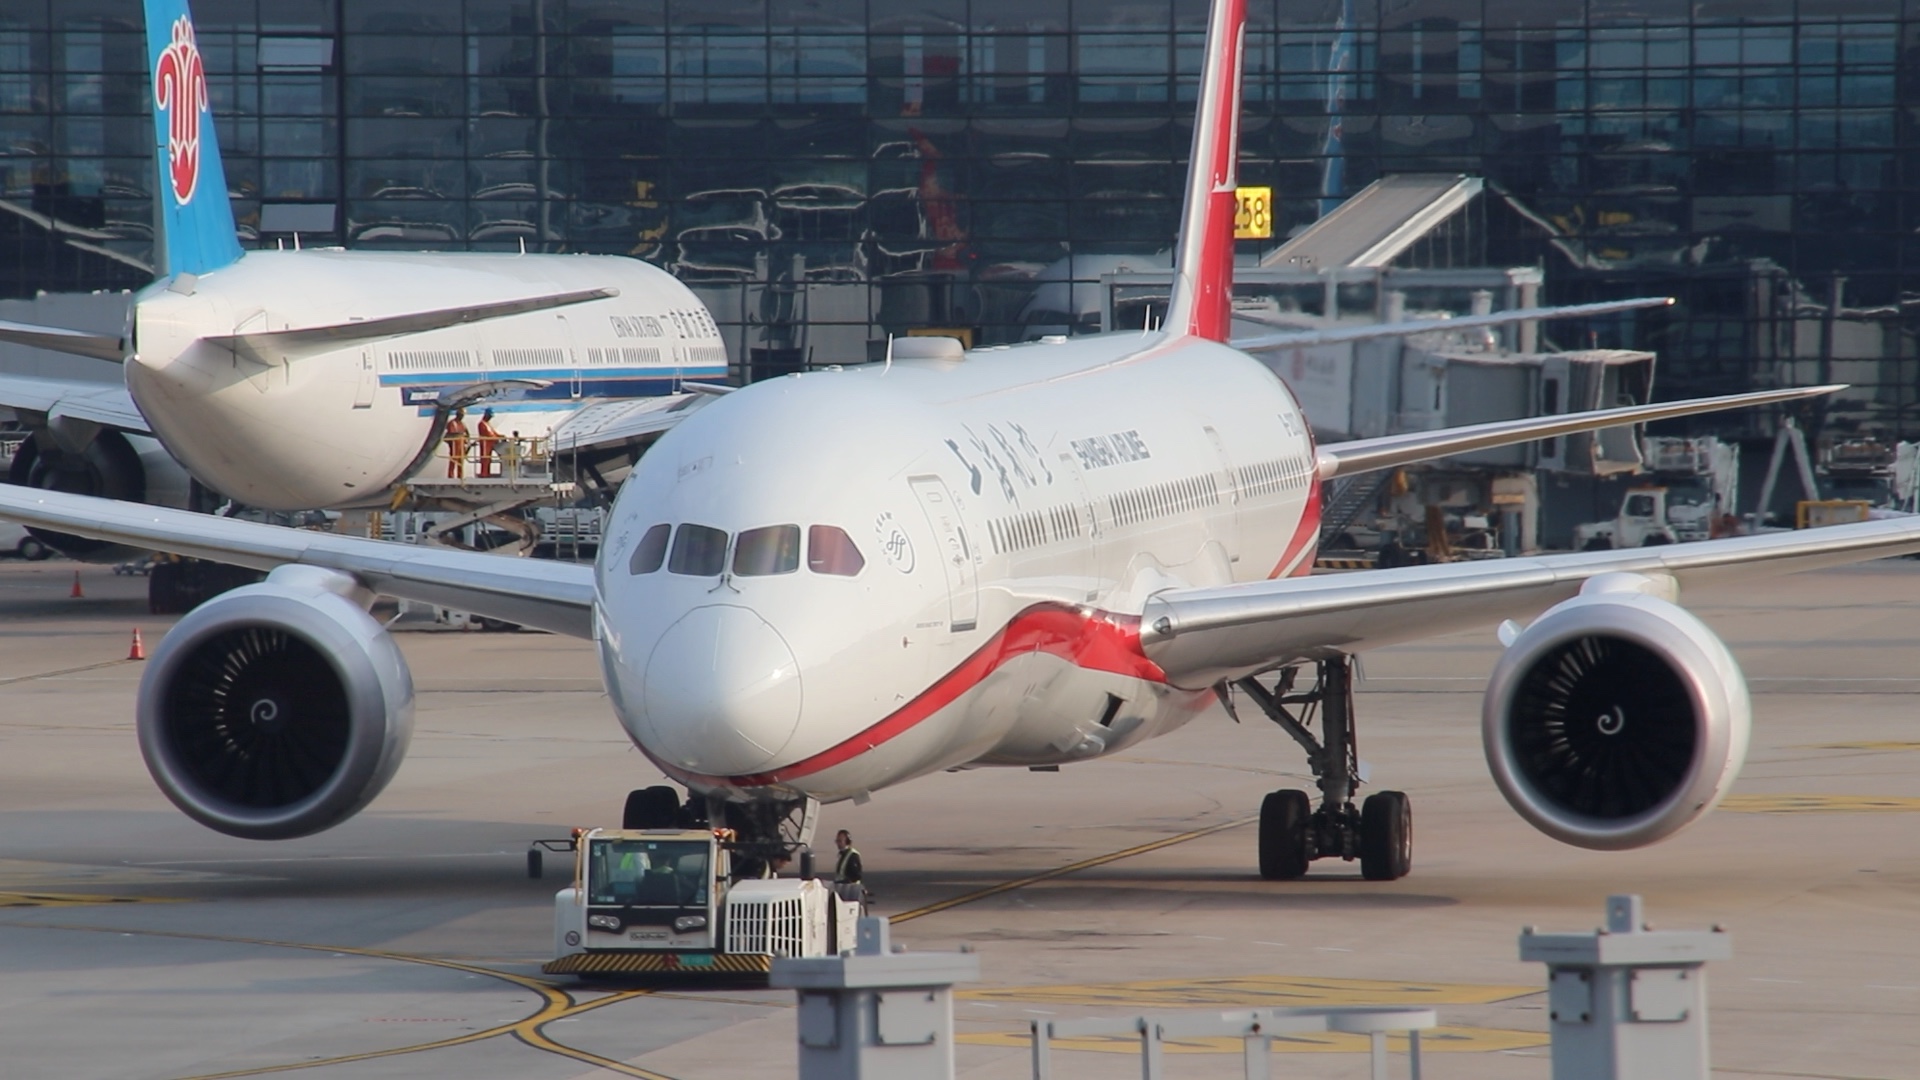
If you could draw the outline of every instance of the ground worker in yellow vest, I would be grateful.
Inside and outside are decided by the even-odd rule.
[[[844,899],[855,900],[865,903],[872,898],[863,884],[863,866],[860,853],[853,847],[850,833],[843,828],[835,834],[835,844],[838,851],[834,875],[836,892]]]

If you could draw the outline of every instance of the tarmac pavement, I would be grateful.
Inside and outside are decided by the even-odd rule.
[[[1735,959],[1709,967],[1715,1076],[1887,1079],[1915,1076],[1920,1054],[1920,656],[1920,561],[1894,560],[1688,596],[1689,605],[1730,642],[1752,681],[1757,722],[1749,762],[1726,806],[1683,835],[1642,851],[1597,854],[1559,845],[1526,827],[1491,786],[1479,743],[1480,692],[1497,650],[1491,629],[1367,655],[1357,704],[1361,753],[1374,783],[1410,792],[1417,822],[1414,873],[1398,883],[1362,882],[1356,864],[1319,863],[1304,882],[1264,883],[1255,874],[1251,818],[1268,789],[1311,785],[1292,740],[1247,709],[1239,726],[1219,712],[1116,758],[1049,773],[985,770],[940,775],[825,810],[822,830],[852,829],[896,939],[918,949],[977,948],[985,977],[959,1004],[960,1075],[998,1080],[1029,1076],[1025,1029],[1032,1019],[1271,1004],[1431,1003],[1445,1028],[1429,1045],[1429,1078],[1547,1078],[1543,968],[1516,960],[1519,928],[1591,929],[1609,892],[1641,892],[1658,927],[1728,926]],[[612,721],[588,644],[541,634],[403,633],[420,695],[413,748],[391,787],[361,816],[315,838],[264,844],[218,836],[181,816],[148,779],[133,735],[132,700],[142,666],[123,659],[134,626],[152,649],[171,621],[146,614],[143,581],[81,566],[85,598],[69,598],[75,564],[4,561],[0,575],[0,1076],[195,1079],[286,1072],[322,1078],[630,1076],[701,1080],[794,1076],[791,994],[736,985],[607,991],[542,978],[558,874],[524,877],[526,843],[616,819],[626,791],[661,779]],[[1277,1075],[1361,1078],[1368,1067],[1357,1036],[1283,1042]],[[1054,1055],[1062,1078],[1136,1075],[1129,1043],[1083,1043]],[[1239,1077],[1239,1044],[1195,1042],[1173,1048],[1179,1077]]]

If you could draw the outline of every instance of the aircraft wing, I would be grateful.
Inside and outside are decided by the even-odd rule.
[[[294,563],[347,572],[377,594],[439,605],[581,638],[591,637],[594,586],[592,566],[388,542],[277,526],[99,498],[0,484],[0,518],[61,532],[263,570]]]
[[[1611,427],[1718,411],[1798,400],[1832,393],[1845,387],[1837,384],[1734,395],[1512,420],[1326,444],[1316,448],[1317,473],[1322,480],[1485,449]]]
[[[1674,301],[1669,297],[1652,297],[1555,307],[1525,308],[1480,315],[1304,330],[1285,331],[1230,340],[1229,344],[1242,351],[1253,352],[1280,348],[1322,345],[1410,335],[1437,330],[1456,330],[1503,325],[1518,322],[1601,315],[1646,308],[1670,306]]]
[[[1920,516],[1656,547],[1419,566],[1158,592],[1147,600],[1141,622],[1143,649],[1175,685],[1198,688],[1302,660],[1365,650],[1534,615],[1546,607],[1574,596],[1585,582],[1601,574],[1621,572],[1670,578],[1681,586],[1759,578],[1920,552]]]
[[[151,434],[151,429],[123,384],[86,380],[67,380],[0,374],[0,406],[24,412],[45,414],[49,420],[69,417],[136,434]]]
[[[660,397],[599,402],[585,406],[555,426],[552,438],[553,451],[560,453],[619,448],[647,441],[669,429],[702,404],[704,397],[697,393],[682,393]]]
[[[619,289],[607,287],[450,307],[319,326],[206,337],[202,339],[268,362],[276,355],[303,350],[333,348],[349,342],[443,329],[492,319],[550,309],[619,296]]]
[[[0,320],[0,341],[105,360],[116,363],[123,362],[125,355],[123,344],[118,337],[59,327],[45,326]]]

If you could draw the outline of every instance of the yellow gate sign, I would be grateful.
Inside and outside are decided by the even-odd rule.
[[[1236,187],[1235,239],[1269,239],[1273,236],[1272,213],[1272,189],[1266,186],[1252,187]]]

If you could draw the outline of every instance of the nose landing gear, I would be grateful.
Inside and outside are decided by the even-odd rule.
[[[1322,798],[1316,810],[1306,792],[1288,788],[1268,794],[1263,802],[1259,825],[1259,870],[1265,880],[1290,880],[1304,876],[1311,861],[1318,858],[1358,859],[1367,880],[1396,880],[1410,872],[1412,848],[1412,822],[1409,798],[1400,791],[1377,791],[1356,808],[1352,797],[1359,784],[1357,746],[1352,713],[1352,657],[1341,656],[1316,662],[1316,683],[1304,692],[1294,692],[1300,667],[1285,668],[1271,687],[1250,676],[1233,683],[1271,719],[1305,749]],[[1310,726],[1318,711],[1323,735],[1316,737]],[[1220,696],[1233,712],[1229,693]]]
[[[728,828],[735,834],[735,876],[758,876],[764,870],[775,870],[797,859],[804,877],[811,861],[811,845],[819,814],[819,802],[811,797],[781,801],[731,802],[717,798],[690,796],[684,802],[677,787],[658,785],[629,792],[622,817],[622,829],[657,829]]]

